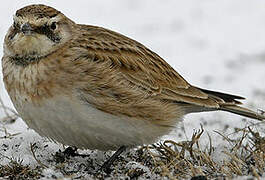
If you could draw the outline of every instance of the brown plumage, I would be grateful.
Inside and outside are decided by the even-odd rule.
[[[120,34],[100,27],[76,24],[58,11],[44,5],[31,5],[18,10],[14,18],[15,23],[6,35],[4,47],[4,56],[2,60],[5,86],[18,112],[28,125],[39,133],[64,144],[73,145],[82,148],[100,149],[104,150],[113,149],[123,145],[130,146],[153,142],[160,136],[169,132],[181,119],[186,113],[206,111],[222,110],[264,121],[264,116],[247,109],[238,106],[243,98],[238,96],[202,89],[191,85],[164,60],[158,55],[136,41]]]

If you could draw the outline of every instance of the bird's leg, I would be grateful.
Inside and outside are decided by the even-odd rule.
[[[102,169],[105,173],[109,174],[111,172],[110,167],[118,157],[120,154],[126,150],[126,146],[121,146],[109,159],[105,162],[104,163],[101,167],[101,171]]]

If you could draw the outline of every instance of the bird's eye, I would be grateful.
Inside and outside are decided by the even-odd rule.
[[[52,30],[54,30],[58,27],[57,26],[56,22],[52,22],[50,26],[51,31]]]

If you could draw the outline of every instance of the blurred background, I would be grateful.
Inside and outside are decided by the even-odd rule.
[[[12,17],[16,10],[30,4],[39,3],[49,5],[59,10],[77,23],[97,25],[119,32],[140,42],[158,54],[163,58],[188,81],[192,84],[204,88],[226,92],[247,97],[246,106],[254,109],[261,108],[265,109],[265,1],[257,0],[168,0],[164,1],[152,0],[119,0],[111,1],[107,0],[87,1],[74,1],[56,0],[52,1],[14,0],[10,0],[1,2],[0,11],[0,36],[1,44],[3,44],[4,36],[9,27],[12,23]],[[222,112],[206,113],[186,116],[184,123],[177,126],[171,138],[182,138],[179,129],[186,129],[187,134],[194,129],[199,128],[200,123],[205,124],[207,131],[218,130],[222,131],[228,128],[243,127],[252,121],[242,121],[242,117]],[[0,90],[0,96],[8,107],[14,108],[4,88],[1,73]],[[9,128],[23,131],[26,127],[23,121],[19,120]],[[3,110],[0,110],[0,117],[4,116]],[[1,58],[3,50],[1,45],[0,50]]]

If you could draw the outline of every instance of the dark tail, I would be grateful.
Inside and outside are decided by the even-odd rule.
[[[208,97],[215,99],[218,103],[220,107],[217,109],[233,113],[247,117],[259,120],[265,120],[265,115],[260,114],[249,109],[242,107],[238,106],[239,104],[243,104],[238,100],[242,100],[246,98],[244,98],[239,96],[213,91],[203,89],[199,89],[210,96]]]

